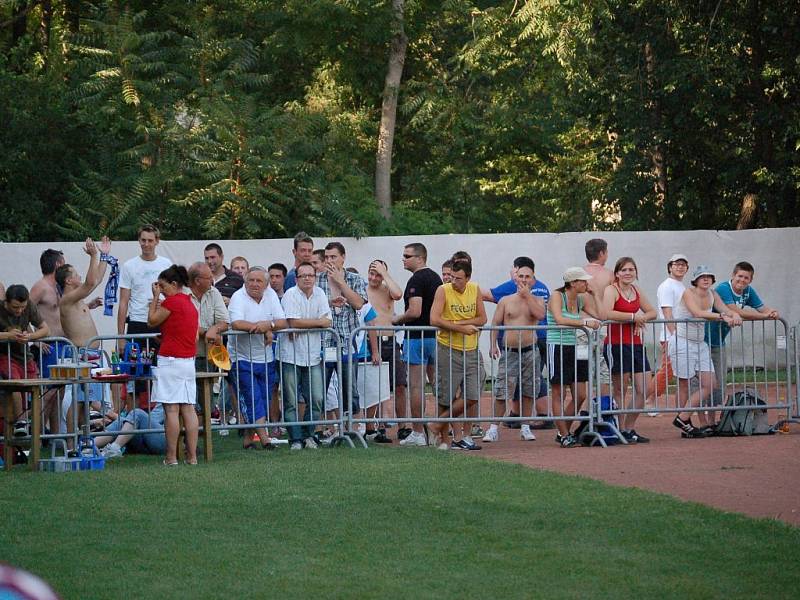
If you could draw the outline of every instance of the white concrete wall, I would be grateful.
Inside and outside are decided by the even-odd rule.
[[[536,262],[536,276],[553,289],[561,284],[561,275],[567,267],[585,264],[584,245],[589,238],[602,237],[609,242],[609,268],[621,256],[632,256],[637,261],[642,288],[654,302],[657,285],[666,277],[666,263],[671,253],[682,252],[690,258],[690,271],[700,262],[715,269],[718,281],[728,277],[735,262],[746,260],[754,264],[756,271],[754,286],[768,305],[778,308],[791,325],[800,321],[800,298],[797,293],[798,259],[800,255],[800,228],[735,231],[580,232],[553,234],[545,233],[492,234],[373,237],[360,239],[338,238],[347,249],[347,265],[356,267],[363,275],[371,259],[381,258],[388,263],[392,275],[403,287],[410,274],[402,270],[401,254],[404,244],[421,241],[428,249],[428,265],[438,271],[441,263],[457,250],[467,250],[473,257],[473,280],[485,287],[491,287],[507,279],[512,260],[519,255],[528,255]],[[292,266],[291,239],[245,240],[161,241],[158,253],[185,265],[203,258],[203,247],[210,241],[219,241],[225,252],[226,264],[236,255],[246,256],[252,265],[259,264],[265,267],[276,261]],[[38,258],[43,250],[50,247],[62,250],[70,263],[84,274],[88,259],[78,242],[0,244],[0,280],[6,285],[20,283],[30,286],[40,277]],[[115,241],[111,252],[123,261],[139,254],[136,241]],[[102,316],[102,309],[94,312],[100,333],[115,333],[115,318]],[[333,238],[315,238],[315,247],[322,247]],[[491,317],[494,308],[487,306]]]

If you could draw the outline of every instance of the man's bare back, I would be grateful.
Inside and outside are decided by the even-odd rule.
[[[594,263],[590,263],[584,266],[584,270],[592,276],[592,279],[588,281],[589,288],[593,290],[596,298],[602,298],[604,294],[605,288],[612,284],[614,280],[613,272],[604,266]]]

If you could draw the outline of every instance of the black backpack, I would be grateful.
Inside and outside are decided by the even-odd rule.
[[[715,430],[716,435],[723,436],[760,435],[772,433],[768,420],[766,408],[741,408],[723,412],[722,417]],[[745,390],[729,395],[725,407],[767,406],[754,390],[747,388]]]

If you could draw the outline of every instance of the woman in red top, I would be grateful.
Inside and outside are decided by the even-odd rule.
[[[605,289],[603,300],[606,318],[617,323],[608,324],[608,334],[605,339],[604,355],[611,375],[613,392],[625,407],[625,393],[633,378],[633,408],[643,409],[646,395],[645,374],[651,371],[641,336],[646,323],[656,318],[657,312],[635,283],[638,277],[636,262],[631,257],[622,257],[616,262],[614,270],[615,282]],[[628,442],[646,443],[650,440],[636,433],[633,428],[639,413],[625,414],[621,423],[623,435]]]
[[[186,437],[186,464],[197,464],[198,421],[194,406],[196,402],[195,363],[196,342],[198,334],[198,313],[188,295],[182,291],[188,283],[187,269],[178,265],[174,265],[160,273],[157,282],[153,284],[153,298],[149,307],[148,322],[149,327],[160,327],[162,341],[158,351],[158,365],[155,369],[154,401],[161,403],[165,411],[166,455],[164,465],[177,465],[177,445],[179,434],[179,413],[183,417]],[[166,298],[159,303],[160,293]]]

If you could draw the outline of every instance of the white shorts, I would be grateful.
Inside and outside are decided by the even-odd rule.
[[[668,341],[668,352],[673,369],[677,377],[683,379],[690,379],[700,372],[709,372],[714,373],[714,367],[712,362],[708,345],[704,342],[692,341],[673,336]]]
[[[374,365],[369,362],[359,362],[357,366],[358,370],[357,389],[361,408],[369,408],[390,399],[389,362],[384,362],[379,365]]]
[[[329,385],[326,391],[325,408],[326,411],[333,411],[339,409],[339,405],[338,392],[339,388],[338,383],[338,373],[334,370],[331,377]]]
[[[152,368],[155,379],[152,394],[152,401],[167,404],[196,404],[195,362],[194,358],[178,358],[158,355],[158,366]]]

